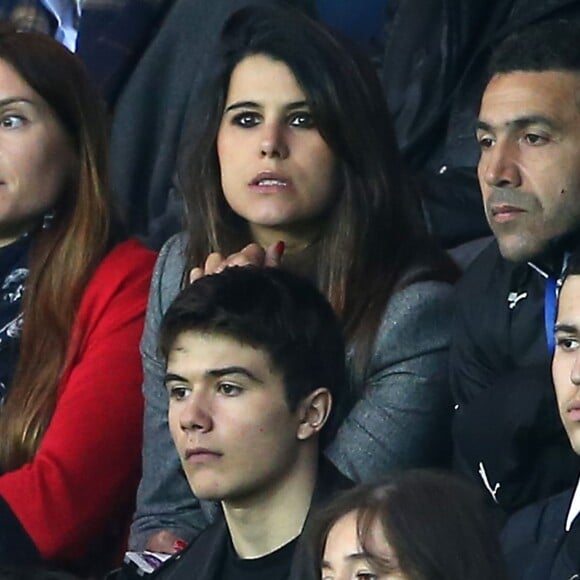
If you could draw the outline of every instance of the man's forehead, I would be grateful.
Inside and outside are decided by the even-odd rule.
[[[538,72],[516,71],[514,72],[497,74],[492,77],[483,93],[479,116],[479,121],[492,127],[505,125],[519,119],[543,120],[549,123],[557,124],[563,120],[568,120],[572,117],[577,117],[580,123],[580,74],[566,71],[544,71]]]

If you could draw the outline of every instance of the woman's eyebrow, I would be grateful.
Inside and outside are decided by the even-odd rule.
[[[246,100],[248,101],[238,101],[233,103],[229,105],[225,108],[224,112],[229,112],[240,109],[262,109],[264,106],[254,101]],[[286,104],[284,107],[287,110],[293,110],[303,108],[308,106],[307,100],[301,100],[299,101],[294,101]]]
[[[15,97],[9,97],[2,99],[0,99],[0,107],[3,107],[11,105],[17,103],[26,103],[32,105],[36,104],[31,100],[27,98],[23,97],[17,97],[19,96]]]
[[[251,101],[239,101],[233,103],[229,105],[225,108],[225,113],[230,111],[235,110],[242,108],[253,108],[251,109],[262,108],[257,102]]]

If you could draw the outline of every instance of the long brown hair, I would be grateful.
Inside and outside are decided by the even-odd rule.
[[[112,243],[111,209],[106,184],[106,117],[100,99],[90,84],[82,67],[76,58],[57,42],[46,35],[18,32],[3,27],[0,31],[0,59],[9,64],[48,105],[72,142],[77,156],[76,175],[71,175],[70,183],[57,201],[51,226],[35,233],[29,261],[29,274],[23,299],[23,322],[18,361],[9,391],[0,413],[0,468],[5,471],[16,469],[32,459],[54,412],[57,399],[59,382],[79,348],[77,337],[72,335],[73,324],[85,285]]]
[[[187,206],[189,243],[186,270],[201,265],[210,252],[232,253],[251,241],[248,225],[226,203],[221,184],[216,142],[232,70],[243,58],[256,54],[264,54],[287,65],[304,91],[318,130],[337,158],[339,195],[317,244],[317,283],[341,320],[347,338],[354,351],[353,385],[362,390],[374,340],[387,302],[394,292],[407,284],[420,279],[454,280],[457,273],[449,259],[428,240],[419,200],[403,176],[401,160],[392,124],[376,74],[365,58],[346,48],[324,28],[297,11],[274,5],[255,5],[240,10],[229,19],[222,36],[223,58],[204,101],[191,112],[192,133],[179,164],[178,184]],[[412,279],[405,276],[412,264],[417,266]]]

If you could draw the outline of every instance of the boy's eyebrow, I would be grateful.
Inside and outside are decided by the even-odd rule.
[[[183,382],[187,382],[187,380],[183,377],[177,374],[173,373],[166,373],[163,381],[164,385],[168,385],[166,384],[173,381]]]
[[[224,376],[232,374],[239,374],[245,376],[251,380],[259,383],[263,383],[263,381],[257,377],[250,371],[247,368],[239,366],[231,366],[215,369],[211,369],[205,372],[205,375],[218,378]]]
[[[230,367],[225,367],[208,370],[204,372],[205,376],[216,378],[233,374],[239,374],[244,376],[255,382],[262,384],[264,382],[246,368],[239,366],[228,366]],[[164,384],[175,381],[188,383],[188,380],[184,377],[175,373],[166,373],[164,380]]]
[[[555,328],[554,327],[555,332],[564,332],[573,334],[578,332],[578,328],[577,326],[573,324],[561,323],[556,323]]]

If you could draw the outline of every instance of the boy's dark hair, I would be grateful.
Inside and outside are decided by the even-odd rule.
[[[332,393],[333,407],[330,418],[322,432],[321,443],[327,442],[333,436],[345,405],[346,385],[345,348],[340,325],[330,305],[320,292],[307,280],[277,268],[260,268],[248,266],[228,268],[221,273],[202,277],[182,291],[168,309],[161,323],[159,343],[162,354],[167,358],[179,334],[189,331],[223,335],[267,352],[275,369],[282,374],[289,408],[294,411],[300,401],[316,388],[325,387]]]
[[[518,71],[530,72],[559,71],[580,73],[580,20],[574,20],[555,19],[540,22],[521,29],[504,39],[493,53],[489,65],[490,76]]]
[[[576,245],[572,252],[566,257],[566,262],[563,274],[564,279],[570,276],[575,276],[580,275],[580,245]]]

